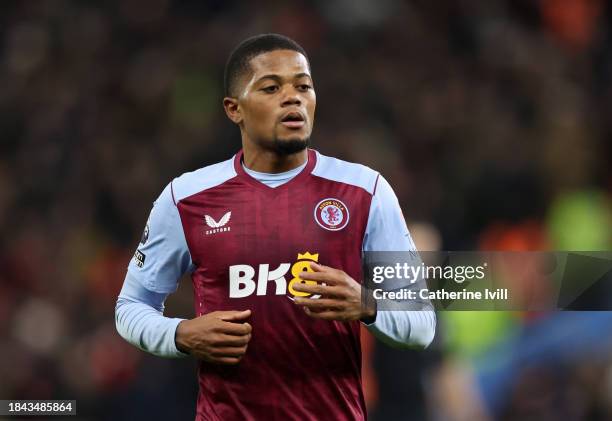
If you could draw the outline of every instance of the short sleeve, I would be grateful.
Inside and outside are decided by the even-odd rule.
[[[159,293],[171,293],[177,290],[179,280],[185,273],[194,269],[189,250],[186,241],[179,213],[173,198],[171,182],[163,191],[159,197],[154,203],[138,246],[136,251],[128,266],[128,273],[142,284],[148,290]]]
[[[406,223],[397,198],[391,186],[383,176],[379,174],[370,208],[370,212],[363,243],[363,251],[410,251],[417,250],[408,230]]]

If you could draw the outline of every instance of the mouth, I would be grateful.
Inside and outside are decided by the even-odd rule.
[[[280,121],[282,125],[288,128],[293,129],[298,129],[304,127],[305,123],[305,119],[302,113],[297,111],[293,111],[287,113],[283,115]]]

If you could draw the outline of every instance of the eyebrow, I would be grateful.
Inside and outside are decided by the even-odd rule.
[[[258,79],[255,83],[258,83],[266,79],[271,79],[275,81],[279,82],[283,79],[278,75],[274,74],[269,74],[263,76]],[[305,77],[307,77],[311,80],[311,76],[307,73],[299,73],[292,76],[293,79],[297,79]]]

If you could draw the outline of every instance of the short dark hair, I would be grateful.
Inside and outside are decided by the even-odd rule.
[[[257,35],[243,40],[231,53],[225,67],[224,74],[224,91],[226,96],[233,96],[237,81],[247,72],[250,71],[250,60],[254,57],[260,54],[278,50],[292,50],[301,53],[308,60],[305,50],[295,41],[283,35],[273,33]]]

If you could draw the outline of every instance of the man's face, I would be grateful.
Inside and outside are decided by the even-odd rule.
[[[307,60],[302,54],[291,50],[278,50],[258,55],[251,59],[250,64],[252,72],[246,75],[238,88],[237,97],[239,115],[241,119],[238,123],[249,139],[260,147],[283,154],[298,152],[306,147],[313,128],[316,98]]]

